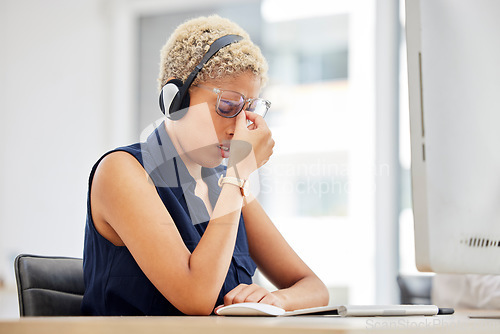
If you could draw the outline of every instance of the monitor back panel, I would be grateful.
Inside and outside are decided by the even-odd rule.
[[[406,16],[412,161],[412,184],[417,266],[421,271],[450,272],[493,273],[500,274],[500,19],[500,0],[406,0]]]

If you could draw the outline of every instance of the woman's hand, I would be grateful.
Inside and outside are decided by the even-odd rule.
[[[269,159],[273,152],[273,148],[275,143],[272,137],[271,132],[263,118],[259,115],[245,110],[236,117],[236,123],[234,135],[231,141],[230,154],[228,162],[228,170],[235,167],[236,176],[242,179],[247,179],[252,172],[266,163]],[[247,120],[254,123],[247,127]]]
[[[283,308],[284,307],[283,302],[279,297],[265,289],[256,284],[240,284],[224,296],[224,306],[239,303],[248,302],[261,303],[268,304]]]

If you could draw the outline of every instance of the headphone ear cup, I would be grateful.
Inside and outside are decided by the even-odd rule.
[[[174,120],[178,120],[184,117],[188,110],[190,104],[189,87],[186,88],[184,84],[179,89],[177,94],[174,98],[170,106],[169,115],[169,119]]]
[[[167,118],[171,119],[176,110],[173,107],[179,104],[180,94],[180,89],[183,84],[181,80],[177,79],[172,79],[167,82],[163,87],[160,93],[159,100],[160,109]]]
[[[189,91],[189,87],[188,87],[186,92],[184,93],[184,97],[180,105],[178,113],[181,110],[187,110],[188,107],[189,109],[190,103],[190,98]],[[182,94],[182,92],[179,93]],[[182,88],[181,89],[182,91]]]

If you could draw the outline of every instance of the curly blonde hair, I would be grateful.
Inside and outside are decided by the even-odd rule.
[[[267,63],[261,52],[260,48],[252,42],[248,34],[240,26],[233,22],[217,15],[205,17],[200,17],[189,20],[177,27],[161,50],[160,74],[158,79],[159,91],[165,85],[169,78],[176,78],[185,81],[188,76],[199,63],[213,42],[224,35],[235,34],[242,36],[242,40],[222,48],[210,59],[199,73],[193,83],[195,84],[213,79],[217,80],[229,74],[239,74],[249,71],[261,78],[261,88],[267,82]]]

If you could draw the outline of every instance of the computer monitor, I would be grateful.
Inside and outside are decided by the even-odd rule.
[[[412,173],[412,186],[417,268],[421,271],[452,273],[483,273],[500,274],[500,0],[406,0],[406,28],[410,113]]]

